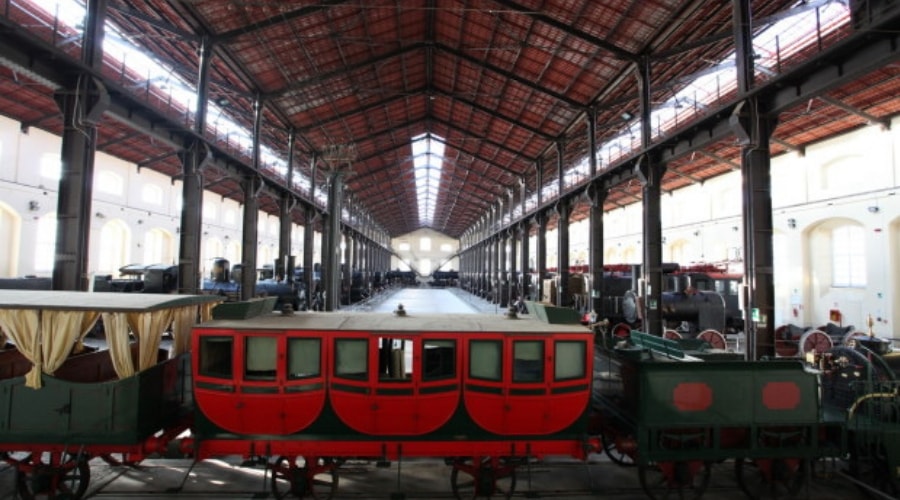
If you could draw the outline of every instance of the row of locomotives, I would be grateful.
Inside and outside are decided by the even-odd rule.
[[[292,273],[289,280],[284,275],[276,273],[276,266],[268,264],[257,270],[257,278],[255,286],[257,296],[277,297],[274,310],[284,311],[289,307],[291,311],[306,310],[310,305],[307,299],[306,286],[303,280],[295,278],[296,273]],[[242,276],[245,271],[243,264],[239,263],[232,265],[228,259],[219,257],[211,260],[210,275],[202,280],[201,289],[203,293],[222,296],[227,301],[235,302],[240,299]]]
[[[170,443],[189,427],[191,412],[190,386],[186,378],[190,373],[190,330],[193,324],[208,317],[219,297],[163,294],[104,294],[85,292],[0,290],[0,408],[0,458],[15,470],[18,497],[29,500],[36,498],[79,499],[87,490],[90,480],[90,458],[100,457],[112,464],[136,464],[152,454],[165,453]],[[84,337],[101,322],[105,341],[95,348],[85,347]],[[164,332],[171,332],[171,340],[161,342]]]
[[[838,469],[849,471],[849,477],[876,498],[896,498],[900,491],[900,400],[896,375],[881,354],[856,341],[810,359],[777,359],[765,361],[745,361],[739,356],[726,357],[705,345],[633,331],[626,337],[604,332],[597,364],[593,404],[597,411],[593,426],[610,458],[621,465],[636,466],[641,485],[650,498],[700,498],[710,484],[711,464],[732,462],[738,487],[751,499],[802,496],[814,470],[834,470],[833,462],[842,462]]]
[[[372,460],[382,464],[417,457],[441,457],[449,465],[450,487],[455,498],[495,497],[510,498],[517,489],[517,469],[544,456],[572,456],[583,460],[591,450],[599,450],[599,442],[587,436],[594,335],[581,324],[550,324],[531,319],[513,319],[498,315],[438,315],[408,311],[403,315],[373,313],[309,314],[286,317],[259,317],[240,322],[208,322],[195,327],[193,341],[196,414],[192,448],[197,459],[235,454],[268,467],[273,496],[330,498],[336,494],[342,465],[350,458]]]
[[[458,271],[450,270],[445,271],[441,270],[437,270],[432,273],[430,283],[429,281],[429,286],[433,288],[438,288],[455,287],[459,286],[459,275]]]
[[[702,265],[687,267],[672,263],[664,263],[662,269],[664,274],[661,310],[666,329],[663,335],[671,339],[699,339],[718,349],[740,350],[740,340],[743,334],[743,317],[739,305],[739,294],[742,277],[720,266]],[[613,331],[625,337],[633,329],[641,330],[644,313],[641,296],[641,265],[620,264],[604,266],[601,294],[601,318],[610,321]],[[573,295],[573,306],[587,318],[591,312],[592,277],[585,266],[571,268],[568,291]],[[552,280],[548,280],[550,295],[546,300],[553,300],[554,287]],[[545,296],[548,289],[545,284]]]
[[[888,355],[892,349],[892,340],[887,337],[879,337],[874,330],[876,320],[869,314],[866,319],[866,329],[862,330],[852,325],[842,325],[843,316],[839,310],[832,310],[828,322],[821,326],[815,327],[808,326],[804,327],[790,323],[779,326],[775,332],[775,347],[776,355],[780,357],[798,357],[805,358],[820,355],[827,352],[836,347],[844,346],[856,343],[862,343],[876,352]],[[886,359],[894,363],[895,355],[889,355]],[[893,366],[896,371],[900,366]]]
[[[146,265],[142,264],[131,264],[119,268],[119,276],[115,278],[111,275],[95,275],[92,284],[92,290],[96,292],[141,293],[172,293],[178,290],[178,270],[177,266],[161,264]]]

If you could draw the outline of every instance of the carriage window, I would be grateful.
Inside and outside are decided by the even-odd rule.
[[[200,345],[199,362],[200,360],[199,374],[203,376],[228,379],[232,379],[232,352],[233,338],[229,337],[215,337],[205,336],[201,338]]]
[[[429,381],[455,377],[456,357],[456,342],[451,340],[425,340],[423,347],[423,380]]]
[[[251,336],[245,338],[245,367],[244,378],[247,380],[275,380],[277,363],[277,338],[266,336]]]
[[[502,364],[501,345],[501,341],[473,341],[470,343],[469,376],[472,378],[501,381],[501,368]]]
[[[363,380],[367,380],[367,373],[368,339],[339,339],[335,341],[335,375],[341,377]]]
[[[581,378],[585,377],[586,342],[582,341],[558,341],[555,346],[556,350],[555,361],[555,379],[560,380]]]
[[[543,381],[543,341],[515,341],[513,344],[514,349],[513,370],[513,382],[539,382]]]
[[[378,340],[380,348],[379,351],[379,379],[389,381],[412,380],[412,341],[397,338],[387,337],[383,337]]]
[[[302,378],[315,377],[321,375],[321,340],[313,338],[292,338],[288,340],[287,357],[288,371],[288,379],[298,379]]]

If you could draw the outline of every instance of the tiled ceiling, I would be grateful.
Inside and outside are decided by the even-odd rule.
[[[107,18],[123,37],[144,48],[184,82],[196,84],[202,45],[212,44],[209,95],[233,121],[252,131],[255,101],[262,103],[262,143],[285,159],[291,134],[296,134],[294,170],[322,185],[329,170],[328,151],[338,145],[352,148],[346,191],[392,237],[427,226],[456,238],[523,181],[528,192],[535,193],[538,167],[545,183],[557,178],[560,151],[565,169],[580,163],[588,152],[588,109],[596,110],[596,137],[598,145],[621,135],[627,116],[639,115],[638,61],[650,61],[650,102],[663,104],[692,80],[734,51],[731,2],[655,0],[318,0],[107,0]],[[891,64],[782,114],[771,152],[798,151],[809,144],[877,120],[886,120],[900,112],[900,68]],[[10,66],[0,64],[0,113],[58,134],[63,128],[50,84]],[[153,139],[115,120],[105,118],[98,128],[98,149],[177,178],[181,169],[176,146]],[[730,139],[707,146],[706,151],[670,162],[662,188],[669,191],[735,169],[741,149]],[[424,225],[419,216],[411,139],[426,133],[446,144],[434,216]],[[102,71],[119,92],[131,92],[137,105],[152,107],[176,123],[190,127],[193,113],[170,99],[162,87],[118,62],[109,61]],[[77,58],[79,42],[63,43],[78,36],[22,0],[5,13],[4,24],[21,29]],[[788,0],[752,0],[753,17],[762,28],[791,12],[831,3]],[[852,30],[847,26],[830,31],[802,52],[777,54],[779,67],[788,68],[817,56]],[[206,188],[241,201],[240,178],[234,171],[206,171]],[[250,153],[208,122],[206,138],[238,160],[250,164]],[[609,209],[640,201],[640,184],[625,182],[610,191],[604,206]],[[278,213],[277,195],[260,199],[263,210]],[[718,101],[733,99],[733,90],[724,90]],[[696,105],[687,119],[704,114]],[[280,174],[265,170],[261,174],[277,180]],[[302,209],[293,218],[302,223]],[[615,165],[615,157],[601,166]]]

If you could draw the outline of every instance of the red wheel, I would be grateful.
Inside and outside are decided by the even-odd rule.
[[[674,330],[670,329],[666,329],[663,336],[664,338],[672,340],[679,340],[683,338],[681,334]]]
[[[710,467],[705,462],[697,460],[670,462],[662,462],[657,464],[639,465],[638,470],[640,483],[645,493],[653,500],[657,500],[673,498],[698,500],[703,496],[709,484],[711,473]]]
[[[810,330],[801,336],[798,343],[800,354],[804,356],[808,353],[813,352],[817,354],[822,354],[830,350],[833,346],[833,341],[826,333],[820,330]]]
[[[717,349],[725,350],[727,346],[726,340],[723,334],[713,329],[707,329],[698,334],[697,338],[698,338],[709,343],[712,348]]]
[[[632,329],[628,324],[624,323],[617,323],[611,330],[614,337],[621,339],[629,337]]]
[[[745,458],[735,460],[735,472],[738,485],[750,499],[770,498],[791,498],[797,496],[805,484],[808,464],[805,460],[797,459],[761,459],[753,460]]]
[[[278,499],[285,498],[290,495],[302,498],[308,494],[317,500],[330,500],[335,495],[338,485],[339,478],[337,472],[339,463],[327,458],[316,458],[312,457],[308,460],[303,457],[295,457],[291,459],[281,456],[272,465],[271,485],[273,496]]]
[[[27,500],[42,498],[63,498],[75,500],[81,499],[87,489],[90,479],[90,467],[85,457],[59,453],[48,452],[29,455],[17,463],[17,485],[20,498]]]
[[[471,459],[460,459],[454,462],[451,474],[451,485],[454,496],[459,500],[482,498],[490,498],[496,496],[507,499],[511,498],[514,492],[516,483],[515,465],[495,457],[475,457]]]

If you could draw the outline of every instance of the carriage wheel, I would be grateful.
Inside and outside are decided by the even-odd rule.
[[[638,469],[639,479],[644,492],[653,500],[676,498],[683,500],[700,499],[705,492],[709,484],[711,473],[710,467],[704,462],[699,460],[671,462],[662,462],[658,464],[639,465]]]
[[[725,337],[719,332],[713,329],[707,329],[698,334],[697,338],[707,342],[712,348],[716,349],[725,350],[727,347],[727,343]]]
[[[833,341],[826,333],[820,330],[810,330],[801,336],[798,343],[799,345],[800,354],[803,355],[810,352],[814,352],[818,354],[823,354],[833,348]]]
[[[308,495],[317,500],[331,500],[338,489],[339,477],[337,471],[339,463],[327,458],[316,458],[310,457],[309,461],[304,457],[296,457],[292,460],[283,456],[278,458],[272,466],[271,485],[273,496],[278,499],[286,498],[290,495],[301,498]]]
[[[20,498],[24,500],[32,500],[41,498],[75,500],[82,498],[87,489],[90,478],[90,468],[86,458],[62,453],[54,453],[48,452],[27,456],[19,462],[17,474],[17,487]]]
[[[776,498],[797,496],[806,483],[808,464],[805,460],[797,459],[736,459],[735,464],[735,473],[738,485],[748,497],[755,500],[766,497]]]
[[[626,441],[618,441],[614,436],[610,436],[605,433],[601,433],[600,437],[602,446],[604,451],[611,461],[618,465],[628,467],[636,465],[633,456],[627,452],[629,451],[633,452],[637,450],[620,449],[620,444]],[[627,438],[627,442],[633,442],[633,439]]]
[[[883,444],[875,443],[856,443],[851,447],[850,464],[850,474],[860,482],[869,486],[894,498],[900,497],[900,482],[897,478],[895,472],[892,468]],[[882,498],[882,495],[878,495],[864,488],[860,487],[867,496]]]
[[[473,459],[461,459],[454,462],[451,474],[451,485],[454,496],[460,500],[483,498],[490,498],[495,495],[507,499],[511,498],[514,492],[516,483],[515,466],[496,457],[477,457]]]

